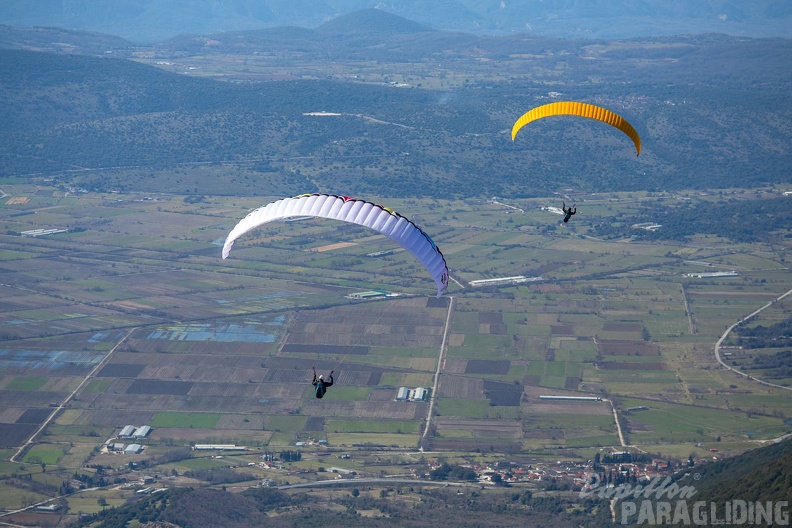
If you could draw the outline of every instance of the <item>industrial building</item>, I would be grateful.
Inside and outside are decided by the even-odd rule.
[[[354,292],[347,295],[348,298],[353,299],[371,299],[376,298],[385,297],[389,296],[389,292],[377,290],[369,290],[371,291]]]
[[[471,287],[497,286],[504,285],[511,285],[529,282],[543,281],[544,279],[540,277],[510,276],[512,277],[507,277],[488,279],[473,280],[469,282]]]
[[[138,444],[129,444],[124,450],[124,454],[137,454],[141,453],[143,449],[142,445]]]
[[[631,227],[635,229],[643,229],[649,231],[655,231],[663,226],[661,224],[657,224],[653,222],[648,222],[644,223],[640,223],[634,224]]]
[[[136,430],[136,427],[132,425],[126,425],[126,426],[122,428],[121,432],[119,433],[118,438],[128,438],[132,437],[132,436]]]
[[[736,271],[724,271],[721,272],[687,273],[683,276],[693,278],[713,278],[736,277],[740,274]]]
[[[41,228],[20,232],[21,236],[26,237],[36,237],[68,232],[68,229],[61,229],[55,228],[47,229]]]
[[[232,451],[245,450],[248,449],[244,446],[239,446],[232,444],[196,444],[191,448],[194,450],[227,450]]]
[[[335,478],[353,478],[357,475],[356,471],[351,470],[343,468],[335,467],[331,467],[326,470],[332,473],[336,473],[339,475]]]
[[[136,429],[132,436],[137,439],[144,438],[149,435],[152,430],[150,426],[145,425]]]
[[[573,401],[587,401],[598,402],[603,401],[601,397],[570,396],[552,395],[540,395],[539,398],[541,400],[550,400]]]
[[[395,400],[396,401],[408,401],[423,402],[428,401],[430,389],[426,388],[420,388],[410,389],[407,387],[399,387]]]
[[[134,439],[138,440],[142,439],[146,437],[151,433],[152,429],[150,426],[146,425],[138,427],[131,425],[125,425],[122,429],[116,438],[127,439]]]

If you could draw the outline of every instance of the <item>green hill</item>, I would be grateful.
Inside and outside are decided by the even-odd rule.
[[[450,524],[461,527],[498,526],[509,528],[549,526],[567,528],[609,526],[607,502],[578,500],[574,494],[534,497],[531,492],[520,489],[490,489],[485,491],[478,488],[439,488],[416,481],[406,483],[374,481],[352,481],[336,486],[326,486],[320,492],[285,491],[269,488],[252,487],[238,493],[209,489],[175,488],[148,496],[133,504],[82,517],[73,527],[114,528],[143,525],[152,526],[180,526],[196,528],[239,528],[255,526],[281,527],[306,526],[344,526],[350,528],[428,527],[440,524]]]
[[[429,27],[379,9],[366,9],[341,15],[330,20],[317,27],[316,31],[320,33],[338,35],[363,34],[375,34],[381,36],[404,33],[419,33],[433,30]]]
[[[730,526],[751,526],[788,525],[790,510],[789,499],[792,495],[792,438],[763,447],[754,449],[731,458],[700,464],[681,473],[675,478],[673,483],[655,486],[654,491],[638,491],[638,497],[628,496],[616,505],[616,523],[628,525],[677,526],[681,525]]]
[[[720,503],[737,500],[754,502],[761,501],[780,501],[789,500],[792,495],[792,438],[785,441],[754,449],[734,457],[696,467],[694,473],[701,475],[698,480],[692,479],[689,475],[679,480],[680,484],[694,485],[697,491],[693,500]]]
[[[792,98],[787,78],[792,58],[792,41],[738,39],[716,36],[638,41],[563,41],[548,39],[484,38],[434,31],[411,34],[371,35],[356,33],[350,21],[351,40],[329,39],[318,32],[286,31],[217,36],[237,47],[217,56],[220,65],[247,47],[251,54],[265,37],[269,54],[290,53],[299,58],[289,69],[311,71],[306,79],[275,82],[227,82],[167,72],[135,61],[0,49],[0,95],[5,103],[0,110],[0,176],[50,175],[64,185],[97,189],[254,194],[258,188],[242,178],[219,185],[216,178],[189,170],[187,178],[175,174],[194,163],[243,167],[254,181],[276,173],[292,182],[279,189],[283,194],[316,190],[384,196],[541,196],[566,188],[592,192],[746,187],[788,182],[788,161],[792,148]],[[594,102],[623,113],[642,135],[644,150],[637,159],[624,138],[603,124],[563,117],[538,121],[512,142],[507,132],[519,114],[554,97]],[[386,76],[416,78],[410,83],[362,82],[333,75],[334,62],[374,65]],[[466,79],[448,87],[423,86],[423,72],[440,66],[442,73],[430,73],[432,82],[446,78]],[[135,53],[188,56],[213,54],[196,48],[192,51],[139,50]],[[317,111],[341,115],[319,117]]]

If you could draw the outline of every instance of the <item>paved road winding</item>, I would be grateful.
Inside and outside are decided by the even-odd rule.
[[[720,349],[724,340],[728,337],[729,333],[738,325],[754,317],[764,310],[788,296],[792,293],[792,289],[742,318],[727,328],[718,340],[714,349],[716,358],[720,365],[733,372],[748,379],[769,387],[792,391],[792,387],[784,386],[764,381],[756,378],[748,374],[730,366],[722,359]]]

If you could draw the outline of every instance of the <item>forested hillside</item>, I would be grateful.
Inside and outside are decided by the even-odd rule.
[[[699,471],[700,479],[695,485],[697,492],[693,500],[723,505],[730,501],[744,501],[752,504],[771,505],[780,515],[773,520],[778,525],[788,523],[789,507],[788,501],[792,493],[792,440],[787,439],[783,442],[752,450],[737,456],[706,465]],[[722,525],[733,526],[729,522],[721,523]],[[737,522],[733,525],[742,525],[745,523]]]
[[[225,82],[172,73],[134,61],[1,49],[0,93],[5,103],[0,110],[0,170],[3,176],[52,175],[63,185],[110,190],[257,193],[256,180],[273,182],[278,193],[321,191],[389,196],[538,196],[569,188],[584,191],[705,189],[755,186],[789,181],[788,162],[792,147],[792,96],[788,88],[792,42],[784,40],[747,40],[716,36],[617,42],[479,38],[403,26],[412,35],[366,35],[357,29],[366,21],[354,20],[329,32],[246,33],[224,36],[203,53],[220,61],[233,54],[295,52],[311,74],[278,82]],[[515,119],[534,105],[565,99],[581,100],[609,107],[629,119],[643,139],[643,152],[637,159],[628,140],[604,124],[561,116],[531,124],[512,142],[508,134]],[[335,61],[379,65],[386,76],[414,66],[416,75],[442,60],[441,80],[450,74],[467,80],[444,87],[361,81],[334,76],[331,69]],[[243,168],[248,176],[225,180],[221,186],[188,169],[197,163]],[[188,41],[146,52],[159,54],[166,63],[170,56],[185,56]]]
[[[580,500],[574,493],[567,496],[533,496],[531,492],[523,489],[505,490],[498,492],[459,491],[453,488],[434,489],[417,483],[410,486],[372,486],[362,482],[356,486],[338,486],[336,491],[321,493],[302,493],[292,494],[269,488],[251,488],[239,493],[208,489],[174,489],[148,496],[135,504],[119,508],[112,508],[97,514],[84,516],[74,527],[109,528],[123,526],[132,521],[199,528],[264,526],[275,527],[314,526],[339,526],[367,528],[410,526],[430,526],[448,522],[461,527],[493,525],[505,527],[550,526],[565,528],[583,525],[594,527],[610,525],[607,502],[602,500]]]
[[[792,438],[782,442],[751,450],[737,456],[711,463],[696,469],[701,478],[695,484],[697,491],[694,500],[712,502],[721,502],[738,499],[748,501],[770,501],[787,500],[792,494]],[[678,482],[690,484],[689,479]]]
[[[702,234],[720,237],[737,242],[747,243],[770,240],[774,234],[788,233],[792,220],[792,198],[784,196],[737,200],[731,197],[725,196],[712,203],[671,202],[664,200],[644,206],[639,214],[632,216],[620,214],[595,226],[595,232],[600,236],[616,238],[632,237],[643,240],[672,240],[683,241],[691,237]],[[634,229],[634,224],[661,224],[661,230]]]

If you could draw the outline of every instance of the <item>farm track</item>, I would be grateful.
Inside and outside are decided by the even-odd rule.
[[[452,487],[465,487],[479,489],[490,486],[484,486],[479,482],[474,483],[424,480],[414,479],[392,478],[351,478],[349,479],[335,479],[304,483],[280,486],[276,488],[282,490],[300,488],[318,488],[332,486],[357,485],[366,484],[409,484],[425,486]]]
[[[50,423],[82,390],[85,386],[109,361],[113,354],[126,340],[136,328],[130,328],[127,332],[108,352],[105,356],[88,374],[82,381],[57,407],[25,443],[17,451],[9,460],[11,462],[18,462],[18,458],[33,444],[38,436]]]
[[[445,355],[448,345],[448,336],[451,318],[455,305],[455,298],[451,295],[443,333],[437,366],[434,377],[434,381],[430,397],[429,408],[427,414],[426,422],[423,433],[421,437],[421,443],[424,442],[430,429],[439,387],[441,373],[444,366]],[[420,447],[423,451],[423,446]]]
[[[0,517],[6,517],[27,511],[36,509],[39,506],[45,505],[62,498],[79,495],[83,493],[104,489],[111,489],[113,486],[118,486],[114,484],[103,487],[92,487],[81,489],[65,495],[59,495],[55,497],[36,502],[25,507],[19,509],[0,512]],[[27,525],[21,525],[4,522],[0,522],[0,525],[5,526],[10,526],[16,528],[27,528]]]
[[[630,445],[625,441],[616,408],[611,399],[603,399],[611,405],[614,421],[617,430],[620,446],[624,447],[628,447]]]
[[[694,322],[692,314],[690,310],[688,301],[687,297],[687,293],[683,284],[680,284],[680,289],[683,301],[685,313],[688,321],[689,331],[691,335],[698,334],[697,328]]]

